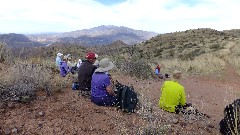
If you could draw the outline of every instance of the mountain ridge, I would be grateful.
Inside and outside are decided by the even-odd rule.
[[[107,25],[102,25],[100,26],[94,27],[89,29],[85,29],[68,32],[53,34],[46,34],[40,35],[42,34],[31,35],[27,35],[31,40],[43,43],[63,42],[68,43],[77,43],[86,45],[86,46],[109,44],[118,40],[120,40],[127,44],[132,45],[138,43],[139,43],[157,35],[159,34],[157,33],[140,30],[134,30],[134,29],[122,26],[118,27],[119,26]],[[92,44],[91,45],[92,41],[89,40],[95,40],[96,42]],[[83,42],[78,41],[83,39]]]
[[[44,45],[38,42],[33,41],[32,42],[29,38],[22,34],[8,33],[10,34],[0,34],[0,42],[7,45],[9,47],[19,48],[22,47],[33,47],[42,46]]]

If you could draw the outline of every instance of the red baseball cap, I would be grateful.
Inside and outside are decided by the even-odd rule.
[[[86,55],[86,59],[96,59],[96,57],[95,53],[92,52],[88,52]]]

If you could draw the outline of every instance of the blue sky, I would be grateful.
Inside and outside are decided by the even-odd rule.
[[[32,33],[55,32],[67,32],[76,30],[87,29],[103,25],[108,25],[123,26],[139,30],[152,31],[162,33],[189,30],[187,29],[208,28],[219,30],[240,29],[240,18],[238,13],[240,12],[240,0],[0,0],[1,5],[0,12],[0,33]]]
[[[126,0],[94,0],[96,1],[103,4],[107,6],[111,6],[114,5],[128,1]]]

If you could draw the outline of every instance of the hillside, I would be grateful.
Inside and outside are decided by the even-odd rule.
[[[122,27],[112,26],[113,25],[107,26],[104,25],[96,27],[90,29],[86,29],[69,32],[61,33],[50,34],[46,34],[40,35],[42,34],[34,35],[28,35],[28,37],[32,40],[44,43],[62,42],[67,43],[77,43],[83,45],[89,46],[90,45],[104,45],[109,44],[118,40],[120,40],[127,44],[132,45],[138,43],[139,43],[157,35],[157,33],[144,31],[140,30],[136,30],[129,28],[121,26]]]
[[[0,46],[0,115],[1,119],[0,124],[0,134],[72,134],[70,135],[101,134],[109,135],[116,134],[131,134],[135,135],[162,134],[190,134],[188,135],[201,134],[205,135],[212,134],[219,134],[219,122],[224,116],[224,107],[232,102],[239,97],[240,93],[240,62],[240,39],[237,35],[238,31],[218,31],[211,29],[195,29],[178,32],[161,34],[134,46],[130,46],[119,40],[107,45],[84,47],[76,44],[62,43],[55,43],[49,46],[17,49],[10,51],[4,46]],[[134,90],[138,93],[139,103],[135,113],[129,115],[114,107],[106,107],[94,105],[90,100],[79,96],[77,91],[71,89],[73,81],[76,81],[77,75],[69,73],[67,77],[61,77],[55,65],[55,57],[58,52],[65,54],[72,53],[74,61],[84,57],[87,51],[92,51],[99,54],[99,61],[104,57],[110,57],[115,66],[109,72],[112,76],[113,80],[117,80],[123,84],[134,87]],[[178,82],[184,86],[186,93],[187,102],[191,103],[197,110],[210,116],[209,118],[197,114],[169,113],[160,109],[158,104],[161,93],[160,89],[165,81],[153,75],[157,64],[162,64],[161,73],[169,73],[171,77],[174,69],[182,70],[183,76]]]
[[[22,48],[20,52],[18,49],[12,49],[13,55],[16,56],[23,58],[30,59],[36,59],[49,60],[54,61],[55,58],[57,53],[63,53],[64,55],[71,54],[76,60],[80,58],[84,58],[85,56],[86,50],[87,52],[86,48],[78,45],[72,45],[74,44],[69,45],[61,44],[54,44],[50,46],[45,46],[34,48]]]
[[[11,34],[4,34],[0,35],[0,42],[4,43],[9,47],[19,48],[20,47],[31,47],[42,46],[43,44],[29,40],[28,37],[25,36],[21,34],[9,33]]]
[[[150,65],[153,70],[157,64],[161,64],[165,67],[162,70],[162,72],[168,73],[177,68],[182,71],[187,75],[202,75],[215,74],[216,77],[220,77],[222,72],[225,70],[225,65],[229,63],[236,69],[238,74],[240,74],[240,63],[239,65],[240,57],[240,38],[230,32],[219,31],[211,29],[205,28],[203,29],[195,29],[178,32],[168,33],[159,35],[136,45],[124,48],[119,49],[118,55],[110,55],[114,59],[118,66],[117,67],[127,74],[132,74],[139,75],[138,72],[144,72],[138,77],[145,76],[147,79],[151,74],[151,69],[148,73],[146,70]],[[136,68],[130,71],[129,65],[130,65]]]
[[[231,30],[224,30],[223,32],[231,34],[235,37],[238,37],[239,39],[240,35],[240,29],[233,29]]]
[[[88,48],[88,50],[92,51],[96,53],[101,56],[108,56],[119,55],[120,52],[121,54],[124,49],[128,49],[129,47],[129,45],[128,45],[123,42],[119,40],[117,41],[116,41],[112,43],[107,45],[97,46],[93,46]]]
[[[225,49],[227,44],[232,41],[233,42],[237,40],[237,38],[230,32],[224,32],[211,29],[194,29],[192,30],[188,30],[180,32],[161,34],[146,41],[141,44],[137,44],[136,48],[143,56],[147,58],[151,58],[168,59],[179,58],[183,60],[194,59],[194,58],[203,54],[210,53],[214,53],[220,50]]]

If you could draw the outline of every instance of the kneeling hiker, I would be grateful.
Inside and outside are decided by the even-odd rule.
[[[113,89],[112,86],[110,78],[107,72],[113,68],[114,66],[114,64],[107,58],[105,58],[100,61],[99,66],[95,71],[92,77],[91,86],[91,101],[97,105],[102,106],[112,106],[116,105],[117,101],[117,99]]]
[[[165,81],[163,85],[162,86],[161,91],[162,93],[159,102],[160,109],[161,108],[169,112],[172,112],[179,113],[180,109],[188,105],[186,103],[186,98],[185,91],[184,87],[178,82],[181,77],[181,72],[176,70],[173,73],[173,80],[169,80]]]

